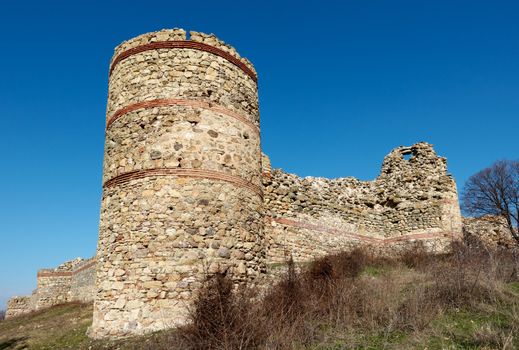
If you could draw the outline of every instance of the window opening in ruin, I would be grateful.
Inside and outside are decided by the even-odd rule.
[[[405,149],[401,151],[402,158],[407,161],[408,161],[412,158],[413,154],[412,150],[410,149]]]

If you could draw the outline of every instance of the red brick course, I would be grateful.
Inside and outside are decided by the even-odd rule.
[[[45,270],[41,270],[37,272],[37,277],[61,277],[72,276],[78,274],[78,273],[87,269],[90,268],[95,265],[96,261],[92,261],[83,265],[77,269],[70,271],[63,271]]]
[[[260,134],[259,128],[247,118],[238,113],[216,104],[209,102],[197,100],[179,99],[170,98],[168,99],[158,99],[140,102],[129,105],[116,111],[108,120],[106,124],[106,130],[118,119],[128,113],[140,109],[169,106],[173,106],[177,105],[182,106],[187,106],[197,108],[201,108],[209,110],[229,116],[249,126],[256,134]]]
[[[385,245],[397,242],[404,241],[425,239],[438,238],[457,238],[452,232],[443,232],[425,233],[409,234],[397,237],[383,238],[372,237],[351,232],[347,232],[333,228],[318,224],[313,224],[306,222],[301,222],[296,220],[285,218],[270,218],[268,219],[282,225],[329,233],[332,234],[339,234],[342,236],[346,236],[355,240],[358,240],[374,244],[378,244]]]
[[[257,75],[249,67],[238,58],[220,49],[207,44],[191,41],[162,41],[160,42],[155,42],[135,47],[127,50],[118,55],[113,61],[111,65],[109,75],[111,75],[116,65],[123,60],[131,56],[145,51],[161,49],[172,49],[176,48],[183,49],[193,49],[208,52],[224,58],[239,68],[255,82],[257,82]]]
[[[167,176],[172,176],[207,179],[227,182],[239,187],[245,188],[255,193],[261,197],[263,197],[262,188],[240,177],[211,170],[178,168],[156,168],[152,169],[136,170],[119,175],[105,182],[103,186],[105,188],[109,188],[137,179],[141,179],[146,177]]]

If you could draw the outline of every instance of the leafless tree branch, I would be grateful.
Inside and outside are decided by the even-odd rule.
[[[462,206],[464,211],[475,216],[491,215],[503,217],[506,221],[509,230],[512,236],[519,245],[519,234],[518,230],[519,222],[519,161],[502,160],[495,163],[488,168],[484,169],[470,177],[465,185],[462,197]]]

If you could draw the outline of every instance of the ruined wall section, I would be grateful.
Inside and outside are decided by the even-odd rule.
[[[93,279],[95,275],[95,258],[87,259],[79,258],[66,262],[54,269],[43,269],[38,271],[37,278],[37,288],[33,295],[35,310],[63,303],[76,301],[85,302],[89,302],[93,300]]]
[[[7,307],[6,317],[11,317],[68,302],[92,302],[94,297],[95,263],[95,258],[87,259],[78,258],[64,263],[53,269],[42,269],[37,272],[37,287],[30,296],[18,297],[14,297],[9,300]]]
[[[16,296],[9,299],[7,303],[7,308],[5,316],[6,318],[10,318],[25,314],[30,312],[34,309],[31,296],[19,296],[21,297]]]
[[[70,290],[72,277],[70,272],[58,272],[43,270],[39,270],[37,277],[37,287],[35,295],[35,302],[34,307],[36,310],[67,302],[70,298]]]
[[[464,237],[469,239],[474,238],[481,241],[489,247],[498,248],[512,248],[517,247],[517,243],[513,238],[508,228],[506,221],[503,217],[488,215],[480,217],[467,217],[463,218],[463,229]]]
[[[95,291],[95,280],[96,276],[95,263],[95,258],[92,258],[85,261],[73,271],[71,280],[70,293],[69,301],[81,302],[86,303],[94,301]]]
[[[410,242],[422,239],[431,250],[443,250],[450,239],[461,234],[461,217],[457,200],[457,192],[455,182],[447,172],[445,159],[436,155],[431,145],[423,142],[409,147],[399,147],[385,157],[379,177],[373,181],[362,181],[352,178],[329,179],[308,177],[302,178],[276,170],[263,169],[266,215],[266,235],[269,246],[268,261],[272,263],[281,262],[290,254],[297,260],[307,260],[330,252],[352,248],[362,244],[372,246],[379,250],[398,249]]]
[[[377,201],[375,208],[381,208],[376,205],[382,206],[384,215],[384,237],[391,237],[419,232],[430,233],[436,232],[449,233],[461,237],[462,224],[455,181],[447,171],[446,158],[437,156],[431,144],[419,143],[409,147],[399,147],[385,157],[380,175],[374,182]]]
[[[256,74],[250,62],[240,57],[236,51],[211,35],[192,32],[188,41],[185,31],[177,29],[145,34],[122,44],[116,48],[110,71],[100,228],[98,246],[97,289],[91,333],[92,337],[120,336],[157,330],[183,323],[189,306],[206,273],[225,272],[237,283],[253,280],[265,271],[265,252],[263,238],[260,134]]]

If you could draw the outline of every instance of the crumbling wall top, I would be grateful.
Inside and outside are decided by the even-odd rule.
[[[425,142],[420,142],[410,146],[400,146],[391,151],[384,159],[380,175],[380,177],[390,176],[394,176],[395,173],[416,173],[445,174],[447,173],[446,158],[438,156],[434,150],[433,145]]]
[[[95,261],[95,257],[90,258],[86,259],[79,257],[69,261],[67,261],[61,264],[55,268],[46,268],[38,270],[38,276],[45,275],[56,273],[69,273],[67,274],[73,273],[84,267],[92,265]]]
[[[149,44],[164,42],[186,42],[201,43],[215,48],[228,54],[247,67],[254,76],[257,76],[256,70],[249,60],[240,56],[236,49],[219,39],[213,34],[209,34],[193,31],[189,32],[189,39],[186,31],[183,29],[176,28],[172,29],[163,29],[159,31],[146,33],[123,42],[116,47],[110,65],[112,70],[119,58],[130,50],[134,50]]]
[[[120,54],[130,49],[155,42],[168,41],[183,41],[187,40],[187,34],[185,30],[178,28],[172,29],[163,29],[159,31],[145,33],[133,38],[123,42],[115,47],[113,56],[112,60]]]
[[[316,177],[301,177],[278,170],[271,171],[272,179],[263,178],[267,194],[272,193],[271,203],[282,203],[274,211],[285,210],[290,207],[291,212],[312,212],[315,217],[326,210],[341,213],[352,219],[352,212],[364,212],[373,219],[378,215],[379,225],[372,224],[379,233],[383,231],[388,234],[421,228],[437,227],[441,224],[438,220],[442,214],[438,211],[434,211],[445,203],[457,200],[457,192],[455,182],[447,172],[446,159],[437,155],[431,144],[421,142],[407,147],[401,146],[393,150],[385,157],[380,174],[374,181],[363,181],[350,177],[331,179]],[[411,216],[417,223],[411,224],[409,220]],[[428,216],[429,221],[418,216]]]

